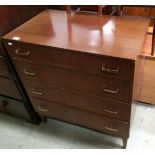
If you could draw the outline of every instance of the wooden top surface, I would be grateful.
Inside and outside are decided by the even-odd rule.
[[[102,16],[84,13],[83,14],[77,13],[67,14],[67,12],[63,11],[50,10],[46,10],[12,31],[2,38],[14,40],[19,37],[19,41],[30,43],[62,48],[85,52],[122,58],[135,60],[137,56],[141,51],[145,37],[149,22],[149,20],[141,18],[120,17]]]

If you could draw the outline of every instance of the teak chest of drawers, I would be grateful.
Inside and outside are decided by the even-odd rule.
[[[82,126],[104,133],[120,137],[123,139],[123,147],[126,147],[127,140],[129,136],[131,111],[133,96],[137,96],[140,92],[140,88],[138,82],[142,74],[143,61],[143,57],[139,55],[141,51],[147,28],[149,21],[146,19],[132,19],[116,17],[101,16],[82,14],[76,14],[70,15],[62,11],[53,11],[47,10],[38,15],[3,37],[3,41],[5,48],[9,55],[24,86],[35,109],[39,114],[49,118],[53,118]]]

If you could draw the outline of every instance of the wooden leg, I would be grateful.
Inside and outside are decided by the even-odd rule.
[[[123,140],[123,147],[121,148],[126,149],[127,141],[129,139],[126,138],[121,139]]]

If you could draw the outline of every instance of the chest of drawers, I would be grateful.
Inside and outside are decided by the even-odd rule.
[[[21,118],[32,123],[37,124],[40,122],[40,119],[36,113],[33,109],[32,105],[24,97],[23,91],[19,85],[11,65],[10,66],[9,62],[6,57],[4,59],[4,50],[3,52],[1,51],[3,53],[0,53],[0,112],[16,117]]]
[[[75,124],[98,131],[103,133],[120,137],[123,139],[123,147],[126,147],[127,140],[129,136],[131,110],[133,97],[139,94],[139,90],[138,82],[142,74],[143,58],[138,56],[140,54],[149,21],[146,19],[138,19],[139,25],[137,27],[137,19],[121,19],[118,17],[108,17],[106,16],[100,17],[93,15],[78,15],[71,16],[62,11],[53,11],[47,10],[13,31],[3,37],[3,43],[14,65],[18,75],[31,101],[33,106],[38,113],[43,116],[56,119]],[[87,18],[92,18],[89,22],[85,22]],[[131,29],[126,28],[127,24]]]

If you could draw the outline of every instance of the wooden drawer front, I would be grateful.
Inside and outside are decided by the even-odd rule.
[[[62,104],[85,110],[92,112],[109,116],[120,119],[120,120],[129,121],[130,119],[130,113],[131,105],[129,104],[124,104],[117,102],[112,101],[104,99],[104,98],[97,97],[84,94],[75,91],[71,91],[66,89],[55,87],[48,85],[44,84],[43,82],[39,83],[26,80],[23,81],[23,82],[26,89],[30,97],[31,96],[37,98],[44,99],[56,102]]]
[[[72,68],[76,70],[84,71],[85,72],[92,73],[104,76],[107,76],[111,78],[127,80],[132,80],[132,76],[133,64],[130,62],[119,59],[111,58],[105,56],[101,56],[86,54],[82,54],[74,52],[65,51],[58,49],[53,51],[53,57],[54,65],[56,66],[60,66],[66,68]],[[125,71],[128,70],[128,72]]]
[[[66,68],[71,68],[77,70],[93,73],[98,74],[100,74],[116,78],[132,80],[133,72],[134,68],[134,64],[130,61],[112,58],[101,56],[92,55],[84,53],[83,54],[79,52],[79,53],[74,51],[64,50],[56,48],[51,48],[40,46],[33,45],[19,42],[10,42],[14,44],[11,46],[8,45],[8,42],[6,42],[6,45],[9,53],[12,58],[16,58],[25,60],[34,61],[44,64],[50,64],[56,66],[60,66]]]
[[[22,99],[18,90],[17,89],[16,85],[15,85],[14,81],[11,80],[6,78],[1,78],[0,76],[0,94],[8,96],[19,99]]]
[[[114,78],[109,78],[102,76],[93,74],[89,74],[72,70],[67,70],[60,68],[56,68],[56,73],[58,82],[58,86],[72,90],[76,90],[77,91],[94,95],[98,96],[115,100],[125,102],[127,103],[131,101],[130,92],[130,81],[124,81],[118,80]]]
[[[0,76],[4,76],[9,77],[9,73],[5,64],[4,61],[3,57],[0,55]]]
[[[59,119],[63,121],[67,121],[67,122],[79,125],[93,129],[106,133],[107,133],[120,136],[128,136],[128,125],[130,125],[126,122],[121,121],[107,117],[93,113],[86,111],[81,110],[55,103],[56,102],[48,102],[46,101],[33,98],[31,98],[33,104],[36,111],[41,114],[48,117]]]
[[[21,118],[23,118],[27,120],[30,120],[29,116],[22,102],[16,101],[11,99],[3,98],[5,97],[0,97],[0,106],[1,110],[0,111],[7,114]]]
[[[53,64],[52,56],[51,52],[54,51],[47,48],[48,47],[36,46],[29,44],[18,42],[10,41],[6,41],[5,43],[5,47],[6,47],[8,52],[11,57],[11,58],[16,59],[20,59],[29,61],[38,62],[44,64]]]
[[[68,69],[65,69],[57,67],[53,67],[45,66],[33,63],[23,62],[24,61],[15,60],[15,65],[19,74],[22,79],[26,79],[36,81],[34,80],[39,80],[39,82],[49,83],[55,85],[72,90],[76,90],[77,91],[91,94],[99,96],[116,100],[124,102],[128,102],[127,103],[131,101],[130,88],[130,81],[123,81],[112,78],[110,79],[106,77],[93,74],[86,73]],[[27,73],[25,75],[25,69]]]
[[[50,69],[48,66],[41,65],[37,63],[32,63],[25,61],[17,60],[15,60],[13,61],[19,76],[22,79],[26,79],[34,81],[39,80],[40,82],[42,81],[46,83],[49,83],[50,82],[54,84],[57,84],[58,82],[57,80],[55,68],[51,67]]]

